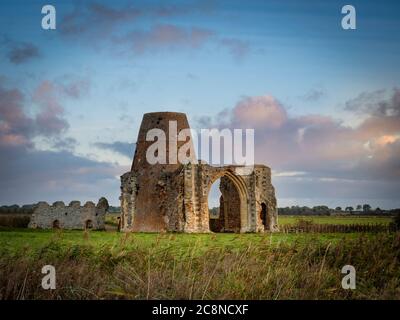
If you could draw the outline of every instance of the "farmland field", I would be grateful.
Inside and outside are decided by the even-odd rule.
[[[156,247],[160,249],[169,248],[176,252],[183,252],[189,248],[196,248],[196,252],[200,252],[214,248],[232,249],[232,250],[245,248],[249,245],[263,243],[270,245],[278,245],[282,243],[288,244],[293,243],[299,244],[307,242],[311,242],[323,244],[327,242],[335,243],[339,241],[358,238],[360,234],[354,233],[307,234],[309,233],[297,234],[270,233],[268,234],[236,234],[232,233],[210,234],[193,234],[171,233],[167,234],[145,233],[120,233],[112,231],[95,231],[85,232],[77,230],[42,230],[20,229],[0,228],[0,245],[3,251],[16,252],[22,250],[28,255],[35,252],[46,244],[57,242],[61,248],[68,248],[75,245],[82,245],[89,246],[95,250],[100,250],[106,246],[110,248],[117,249],[123,244],[125,248],[131,248],[150,249]]]
[[[388,225],[393,220],[391,216],[362,216],[358,215],[339,216],[331,216],[317,215],[313,216],[289,215],[279,215],[278,222],[279,220],[279,225],[295,224],[301,219],[309,220],[316,224],[346,224],[344,225],[353,224],[379,224]],[[110,225],[117,226],[117,220],[118,214],[108,214],[106,218],[106,222]]]
[[[0,299],[203,299],[400,299],[400,232],[353,233],[294,233],[238,234],[120,233],[113,231],[34,230],[17,228],[0,228]],[[49,263],[57,269],[57,290],[43,290],[40,285],[42,277],[41,268]],[[354,291],[341,288],[341,268],[347,264],[353,265],[357,271],[357,287]],[[321,219],[326,223],[344,223],[347,217],[313,217],[320,223]],[[356,221],[372,221],[364,218]]]
[[[290,224],[294,224],[300,219],[304,219],[309,220],[317,224],[382,224],[387,225],[392,221],[392,217],[388,216],[354,216],[356,215],[350,216],[322,216],[324,215],[318,216],[303,216],[283,215],[279,215],[279,224],[282,225]]]

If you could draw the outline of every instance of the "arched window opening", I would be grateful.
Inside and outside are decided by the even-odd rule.
[[[210,188],[208,201],[209,205],[210,221],[210,230],[213,232],[240,232],[241,224],[241,215],[240,217],[241,210],[239,193],[235,185],[228,176],[222,176],[221,178],[216,180]]]
[[[262,223],[264,227],[264,230],[268,230],[269,228],[268,216],[267,207],[265,203],[261,203],[261,207],[260,216]]]
[[[60,229],[60,224],[59,220],[54,220],[52,224],[53,229]]]
[[[91,229],[93,228],[93,224],[92,220],[86,220],[85,225],[85,229]]]

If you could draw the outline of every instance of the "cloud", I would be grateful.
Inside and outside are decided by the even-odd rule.
[[[357,96],[357,97],[346,102],[346,110],[354,112],[360,114],[365,114],[379,117],[386,116],[400,116],[400,88],[394,88],[390,90],[379,90],[372,92],[364,92]]]
[[[20,64],[40,56],[39,54],[39,50],[35,45],[28,43],[24,43],[20,45],[11,49],[8,54],[9,61],[15,64]]]
[[[233,57],[237,60],[242,60],[248,53],[250,49],[250,47],[249,43],[244,41],[232,38],[223,38],[219,41],[222,46],[227,48]]]
[[[12,63],[17,65],[22,64],[36,58],[40,57],[41,55],[39,48],[35,44],[28,42],[15,41],[6,36],[2,36],[0,40],[0,47],[5,53],[5,57]]]
[[[280,103],[276,99],[268,95],[255,97],[246,97],[239,101],[232,112],[231,117],[232,124],[241,128],[246,127],[272,129],[278,128],[284,124],[287,120],[287,116],[286,111]]]
[[[143,5],[139,7],[131,5],[119,6],[111,6],[95,2],[77,7],[69,13],[63,16],[58,30],[64,38],[82,42],[98,49],[105,47],[110,48],[117,54],[136,54],[155,53],[168,49],[198,49],[210,42],[216,49],[223,48],[229,52],[235,60],[242,60],[249,51],[250,47],[249,43],[238,39],[220,37],[215,31],[197,26],[185,27],[165,22],[165,17],[205,13],[209,14],[213,9],[213,1],[202,1],[202,2],[181,6],[160,4],[154,5]],[[150,26],[146,29],[139,27],[143,25],[142,21],[150,21]]]
[[[0,85],[0,145],[22,145],[31,147],[33,138],[38,136],[51,137],[58,136],[70,126],[63,117],[64,109],[60,104],[55,94],[53,85],[49,82],[45,81],[38,86],[33,95],[32,101],[26,101],[26,98],[19,89],[13,88],[10,89]],[[35,103],[38,107],[38,111],[33,116],[26,113],[24,103]]]
[[[6,147],[0,146],[0,189],[0,203],[5,204],[17,203],[21,204],[42,201],[52,202],[59,200],[66,202],[79,199],[83,203],[89,200],[96,201],[104,194],[113,204],[118,204],[119,182],[117,177],[127,169],[106,163],[90,160],[67,151],[61,151],[57,152],[49,151],[30,150],[21,146]]]
[[[208,119],[208,127],[255,128],[255,154],[256,162],[269,165],[275,172],[275,178],[279,197],[294,197],[294,185],[308,187],[299,191],[299,195],[310,198],[337,197],[346,189],[347,197],[358,197],[362,195],[362,188],[366,188],[365,196],[371,196],[371,191],[376,187],[376,194],[380,196],[385,193],[394,197],[393,186],[400,187],[400,114],[396,111],[400,108],[399,89],[393,89],[378,95],[383,99],[370,100],[367,92],[346,104],[347,108],[351,105],[354,112],[366,109],[369,113],[357,127],[348,127],[339,119],[327,116],[316,115],[290,116],[282,104],[270,95],[243,98],[230,110],[226,110],[217,116],[216,120]],[[207,119],[203,118],[202,126],[206,125]],[[286,174],[294,172],[302,174]],[[285,193],[288,189],[292,192]],[[340,191],[334,192],[335,188]]]
[[[91,85],[90,81],[88,77],[77,77],[79,76],[69,74],[62,76],[57,85],[57,89],[61,93],[70,98],[77,99],[82,98],[90,92]]]
[[[35,120],[29,117],[24,113],[23,106],[23,101],[24,99],[22,93],[17,89],[7,89],[0,86],[0,145],[30,145],[30,140],[29,136],[35,131]]]
[[[160,24],[152,27],[147,31],[141,31],[135,30],[124,36],[115,40],[118,43],[127,44],[132,51],[138,54],[142,54],[146,52],[152,52],[156,49],[173,49],[179,47],[185,47],[194,49],[202,46],[215,34],[210,30],[194,27],[187,29],[167,24]]]
[[[142,11],[132,6],[131,5],[119,8],[114,8],[98,3],[93,2],[85,5],[80,5],[71,12],[65,15],[61,21],[59,29],[62,35],[69,36],[80,36],[84,34],[92,34],[90,35],[108,33],[120,23],[133,21],[141,15]]]
[[[93,2],[84,4],[80,4],[62,18],[59,29],[62,35],[69,36],[81,36],[85,34],[92,34],[102,35],[103,39],[105,34],[109,34],[119,26],[124,23],[131,23],[142,18],[149,18],[153,19],[159,17],[159,18],[183,15],[199,12],[209,13],[213,6],[211,1],[200,1],[202,2],[179,6],[171,4],[139,5],[141,7],[129,4],[117,7],[110,6],[97,2]]]
[[[141,5],[140,7],[129,4],[123,6],[115,7],[96,2],[92,2],[85,5],[80,5],[62,18],[59,30],[63,36],[72,37],[79,36],[77,37],[100,35],[103,40],[106,36],[112,34],[120,25],[130,23],[137,21],[141,18],[151,18],[175,16],[201,11],[208,12],[211,7],[207,2],[197,5],[178,6],[162,4],[154,5]]]
[[[64,116],[64,108],[61,104],[61,96],[65,96],[72,97],[76,99],[82,96],[88,89],[88,85],[84,80],[79,80],[58,84],[48,81],[42,81],[33,92],[31,100],[27,100],[20,90],[16,88],[9,89],[0,83],[0,143],[18,145],[23,144],[27,145],[32,143],[32,139],[37,136],[52,137],[60,135],[68,129],[69,125]],[[36,105],[38,110],[34,115],[28,115],[25,110],[25,104],[31,106]]]
[[[307,102],[314,102],[318,101],[326,95],[326,92],[322,89],[314,88],[310,90],[305,94],[299,97],[303,100]]]
[[[12,63],[17,65],[25,63],[33,59],[41,56],[39,48],[34,44],[30,42],[26,42],[18,41],[12,39],[7,36],[2,36],[0,40],[0,47],[2,47],[5,52],[6,58]]]
[[[34,93],[31,101],[26,98],[19,89],[0,86],[0,144],[3,146],[22,146],[26,148],[33,148],[33,138],[40,136],[48,138],[53,138],[60,139],[60,134],[67,129],[69,125],[63,117],[64,110],[57,99],[54,94],[54,88],[50,82],[45,81],[38,86]],[[26,111],[25,104],[31,104],[35,102],[38,106],[38,110],[34,115],[29,115]]]
[[[49,136],[60,133],[65,130],[70,126],[67,122],[63,117],[64,110],[59,101],[57,97],[56,87],[52,83],[48,81],[43,81],[36,90],[33,95],[33,101],[39,105],[41,109],[39,113],[36,116],[37,129],[42,135]]]
[[[5,204],[19,203],[19,204],[61,200],[68,202],[76,199],[83,202],[89,200],[97,201],[103,195],[107,196],[112,203],[118,204],[119,175],[129,169],[112,164],[92,160],[76,155],[72,152],[77,142],[74,138],[63,137],[63,134],[68,127],[68,123],[63,117],[63,108],[57,98],[59,93],[56,86],[52,82],[44,81],[37,88],[32,95],[32,101],[16,88],[7,88],[0,84],[0,203]],[[33,141],[37,137],[47,139],[53,142],[53,148],[59,151],[49,151],[37,150]],[[28,114],[25,107],[34,102],[38,107],[37,114]]]
[[[118,141],[110,143],[106,143],[100,142],[94,143],[94,147],[95,146],[99,148],[113,151],[128,157],[128,158],[132,159],[134,154],[136,144],[134,143],[130,143]]]
[[[250,49],[249,43],[233,38],[220,38],[216,32],[209,29],[198,27],[183,27],[171,24],[155,24],[147,30],[134,30],[122,36],[113,36],[113,43],[122,47],[135,54],[156,53],[165,50],[188,49],[199,49],[203,47],[207,44],[213,45],[217,48],[221,47],[227,49],[228,52],[235,60],[240,61],[249,53]]]
[[[74,151],[75,148],[78,143],[76,139],[69,137],[62,137],[64,138],[59,138],[53,139],[53,143],[52,146],[55,150],[62,151],[67,151],[71,152]]]

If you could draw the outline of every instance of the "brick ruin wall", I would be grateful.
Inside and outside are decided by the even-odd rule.
[[[155,177],[154,187],[150,189],[140,183],[137,172],[133,171],[125,173],[121,178],[121,222],[123,231],[162,232],[180,232],[201,233],[213,231],[218,232],[253,232],[278,231],[278,225],[275,192],[271,182],[271,169],[262,165],[255,166],[251,173],[242,175],[235,173],[235,167],[212,167],[206,164],[188,164],[181,166],[174,171],[160,171],[160,175]],[[213,228],[214,221],[210,221],[208,202],[208,196],[211,186],[219,177],[222,181],[221,186],[224,200],[222,210],[226,207],[226,214],[218,229]],[[151,198],[156,209],[152,214],[152,219],[146,220],[147,211],[143,210],[137,200],[138,196],[142,192]],[[264,205],[266,218],[264,223],[261,214]],[[157,219],[157,223],[153,224],[153,219]],[[136,220],[139,215],[139,224]],[[142,210],[140,215],[137,213]]]
[[[69,229],[78,229],[85,230],[83,229],[105,230],[105,217],[108,207],[108,203],[105,198],[101,198],[96,206],[91,200],[87,202],[82,207],[79,201],[72,201],[67,207],[62,201],[58,201],[50,205],[45,202],[39,202],[35,207],[28,227],[33,228],[48,229],[52,228]]]
[[[257,165],[251,174],[241,176],[232,174],[233,168],[217,168],[202,164],[188,164],[173,172],[163,173],[158,178],[152,191],[140,186],[135,172],[129,172],[122,175],[121,197],[122,231],[164,232],[168,231],[179,232],[255,232],[274,231],[278,230],[278,225],[275,192],[270,180],[270,168],[263,166]],[[220,209],[224,214],[220,222],[210,221],[208,202],[208,196],[211,185],[219,178],[221,178],[221,189],[223,201]],[[154,204],[157,208],[152,217],[158,217],[158,224],[152,224],[152,220],[146,220],[146,211],[142,211],[140,218],[140,224],[135,221],[138,211],[137,194],[144,191],[148,195],[154,193]],[[238,188],[232,181],[232,176],[242,183],[242,190],[238,192]],[[263,221],[262,215],[263,205],[265,209],[265,221]],[[216,223],[221,225],[217,229],[213,227]]]
[[[171,119],[177,122],[177,132],[183,129],[190,129],[185,114],[168,112],[145,113],[139,132],[131,170],[121,176],[121,231],[158,232],[182,232],[197,233],[210,232],[210,218],[208,204],[208,194],[213,183],[220,177],[223,197],[224,222],[216,223],[224,226],[218,231],[235,232],[255,232],[274,231],[278,230],[275,190],[271,183],[271,170],[265,165],[256,165],[251,168],[236,166],[213,167],[203,162],[197,162],[194,156],[187,164],[149,164],[146,159],[146,151],[153,141],[146,141],[146,133],[150,130],[156,128],[166,132],[166,159],[172,152],[176,153],[183,142],[178,142],[178,148],[169,149],[169,131],[168,123]],[[266,212],[264,219],[261,212]]]

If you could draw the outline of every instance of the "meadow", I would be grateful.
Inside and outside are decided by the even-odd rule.
[[[339,216],[341,215],[335,216],[326,216],[322,215],[318,216],[303,216],[283,215],[279,215],[279,224],[282,225],[293,224],[297,223],[301,219],[309,220],[317,224],[342,224],[346,225],[353,224],[382,224],[386,225],[390,224],[394,219],[390,216],[365,216],[357,215]]]
[[[0,232],[0,299],[400,299],[400,232],[351,233],[291,233],[237,234],[119,233],[113,230],[97,231],[36,230],[1,227]],[[48,264],[55,265],[57,289],[44,291],[41,286],[41,268]],[[341,285],[342,278],[341,269],[346,264],[354,265],[357,273],[356,290],[344,290]],[[113,228],[113,216],[106,219]]]

